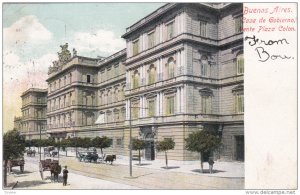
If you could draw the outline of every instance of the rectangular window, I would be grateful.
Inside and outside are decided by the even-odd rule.
[[[209,65],[207,61],[202,61],[201,64],[201,75],[204,76],[209,76]]]
[[[137,55],[139,52],[139,39],[138,39],[134,41],[133,44],[133,56]]]
[[[239,17],[235,18],[235,33],[239,33],[242,32],[243,26],[243,24],[242,17]]]
[[[175,106],[174,104],[175,100],[174,102],[175,97],[173,96],[169,96],[171,97],[167,97],[167,101],[166,104],[167,102],[166,107],[166,115],[171,115],[175,113],[174,110]]]
[[[111,66],[107,68],[107,73],[106,71],[107,79],[111,79],[112,77],[112,67]]]
[[[107,112],[107,123],[113,122],[112,121],[112,113],[111,112]]]
[[[200,20],[200,36],[205,37],[206,37],[206,34],[207,22],[203,21]]]
[[[235,96],[235,112],[238,113],[244,113],[244,95],[242,94],[238,94],[236,95]]]
[[[87,75],[87,83],[91,83],[91,76],[89,75]]]
[[[236,64],[237,66],[237,74],[239,75],[244,74],[244,58],[242,57],[238,57],[237,60]]]
[[[174,22],[169,22],[171,23],[167,24],[167,40],[173,38],[174,36]]]
[[[150,48],[154,47],[155,43],[155,32],[150,32],[152,33],[148,34],[148,48]]]
[[[116,141],[116,145],[118,146],[122,146],[122,139],[121,138],[117,138]]]
[[[132,109],[131,107],[132,113],[132,118],[135,119],[139,118],[139,103],[137,102],[133,103],[132,104]]]
[[[202,113],[205,114],[211,114],[212,110],[211,107],[211,103],[212,99],[211,96],[207,95],[203,95],[201,98],[202,109]]]
[[[114,76],[118,76],[119,74],[119,65],[118,64],[114,66]]]
[[[148,103],[148,116],[151,117],[155,116],[155,100],[149,100]]]
[[[133,89],[140,87],[139,86],[139,81],[140,79],[138,74],[136,73],[133,78]]]

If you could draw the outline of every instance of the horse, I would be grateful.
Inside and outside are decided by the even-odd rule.
[[[48,152],[50,153],[50,158],[51,156],[54,157],[58,155],[58,151],[52,151]]]
[[[84,160],[85,160],[86,155],[82,153],[78,152],[77,151],[77,156],[80,162]]]
[[[27,152],[27,156],[33,156],[31,155],[35,156],[36,151],[34,150],[29,149]]]
[[[50,167],[51,177],[51,181],[55,182],[55,179],[58,183],[59,182],[58,177],[58,176],[61,172],[62,168],[60,167],[62,166],[56,163],[51,163]]]
[[[104,160],[107,164],[107,161],[111,163],[112,166],[113,161],[116,160],[116,155],[106,155],[105,160]]]

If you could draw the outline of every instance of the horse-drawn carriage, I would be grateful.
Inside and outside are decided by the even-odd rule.
[[[33,148],[33,150],[30,149],[26,151],[27,155],[28,156],[33,157],[31,156],[35,157],[36,152]]]
[[[7,167],[7,169],[9,174],[12,170],[12,167],[20,166],[20,170],[23,174],[24,170],[24,166],[25,162],[23,158],[18,159],[8,160]]]
[[[105,161],[106,163],[109,162],[112,164],[115,159],[116,161],[116,155],[108,155],[104,154],[103,156],[101,155],[99,155],[95,152],[77,152],[77,157],[80,162],[92,162],[97,163],[98,161],[103,162]]]
[[[84,162],[88,161],[89,162],[97,162],[97,161],[99,157],[97,153],[91,152],[78,152],[77,158],[78,156],[79,161],[84,161]]]
[[[51,181],[53,178],[53,181],[57,180],[58,182],[58,176],[61,172],[62,168],[61,170],[61,165],[59,165],[59,161],[58,160],[44,159],[46,160],[41,160],[39,164],[39,169],[41,176],[42,179],[44,179],[44,177],[43,172],[46,171],[50,171],[51,173]]]
[[[44,156],[47,156],[54,157],[58,155],[58,151],[56,151],[54,146],[47,146],[49,147],[44,147]]]

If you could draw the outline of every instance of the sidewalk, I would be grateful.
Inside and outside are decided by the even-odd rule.
[[[177,172],[187,173],[191,174],[202,175],[213,177],[242,178],[244,178],[244,163],[242,162],[224,162],[216,161],[213,167],[214,174],[208,174],[209,170],[209,166],[207,162],[204,163],[204,173],[200,173],[201,166],[200,165],[200,161],[182,161],[168,160],[168,167],[169,167],[168,171]],[[145,168],[153,169],[164,170],[166,165],[164,159],[157,159],[154,161],[141,160],[141,166]],[[128,157],[124,157],[120,156],[121,157],[117,157],[117,161],[115,163],[117,164],[128,165],[129,161]],[[139,162],[140,161],[134,160],[133,162],[133,166],[138,167],[140,167]]]
[[[148,161],[142,160],[141,166],[138,165],[139,161],[133,161],[132,173],[132,177],[129,177],[129,161],[128,157],[122,156],[117,156],[117,160],[113,162],[113,165],[97,162],[98,163],[79,162],[77,158],[75,158],[75,153],[68,151],[68,156],[65,158],[65,152],[60,152],[59,164],[63,166],[67,165],[71,176],[73,174],[107,181],[142,189],[244,189],[244,163],[240,162],[215,162],[214,168],[215,172],[212,174],[199,172],[200,168],[200,161],[179,161],[169,160],[169,169],[165,169],[165,159],[157,159],[154,161]],[[78,189],[92,189],[85,184],[90,182],[87,180],[79,181]],[[208,172],[208,163],[204,163],[204,168],[205,172]],[[35,163],[38,163],[38,154],[34,159]],[[33,157],[26,160],[33,160]],[[93,189],[97,188],[96,183]],[[44,159],[43,154],[41,159]],[[119,187],[114,188],[119,190]]]
[[[169,166],[168,172],[178,172],[192,174],[209,176],[210,177],[236,178],[244,178],[244,162],[228,162],[216,161],[213,167],[214,173],[212,174],[208,174],[209,170],[209,166],[207,162],[204,163],[204,173],[200,173],[201,166],[200,165],[200,161],[184,161],[168,160],[168,168]],[[157,159],[153,161],[144,160],[142,159],[140,166],[138,160],[133,160],[131,164],[135,167],[142,167],[149,169],[165,170],[166,163],[165,165],[165,159]],[[117,160],[113,162],[116,164],[125,165],[129,166],[129,158],[126,156],[117,156]],[[68,152],[68,156],[73,156],[75,159],[75,153],[71,152]],[[65,152],[60,152],[60,156],[65,156]]]

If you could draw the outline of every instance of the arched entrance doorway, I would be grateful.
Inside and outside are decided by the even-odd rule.
[[[145,159],[148,160],[155,160],[155,152],[154,141],[154,137],[152,133],[147,133],[145,136],[146,145],[145,150]]]

